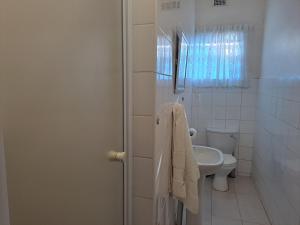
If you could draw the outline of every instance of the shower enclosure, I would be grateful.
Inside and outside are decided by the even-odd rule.
[[[0,11],[0,49],[1,109],[3,116],[4,143],[6,159],[8,193],[11,225],[122,225],[124,221],[124,165],[120,162],[110,162],[107,158],[107,152],[111,150],[122,152],[124,148],[123,103],[123,63],[122,0],[2,0]]]

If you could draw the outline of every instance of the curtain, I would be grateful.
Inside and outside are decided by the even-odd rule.
[[[189,66],[189,71],[192,75],[192,81],[194,86],[203,87],[247,87],[248,83],[247,74],[247,53],[248,37],[249,25],[233,25],[231,26],[225,25],[223,26],[199,27],[196,32],[193,43],[191,47]]]

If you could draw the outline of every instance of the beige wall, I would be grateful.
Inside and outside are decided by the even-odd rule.
[[[254,175],[256,183],[266,209],[273,225],[300,225],[300,116],[300,66],[299,62],[300,56],[300,1],[296,0],[288,0],[284,1],[276,0],[268,0],[266,15],[264,46],[263,51],[262,76],[259,82],[256,140],[256,146],[254,154]]]

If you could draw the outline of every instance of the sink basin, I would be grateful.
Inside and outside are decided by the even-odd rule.
[[[223,164],[224,161],[223,154],[220,150],[213,148],[202,146],[193,146],[193,148],[194,156],[198,164],[201,175],[202,176],[210,175],[215,173]]]

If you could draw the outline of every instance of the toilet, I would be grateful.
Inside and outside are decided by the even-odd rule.
[[[237,138],[238,130],[230,129],[223,129],[207,128],[206,132],[207,136],[207,143],[209,147],[212,147],[218,149],[223,152],[224,156],[224,163],[223,165],[216,173],[213,180],[213,186],[215,190],[220,191],[227,191],[228,187],[227,176],[236,168],[237,162],[236,158],[233,155],[237,142]]]

